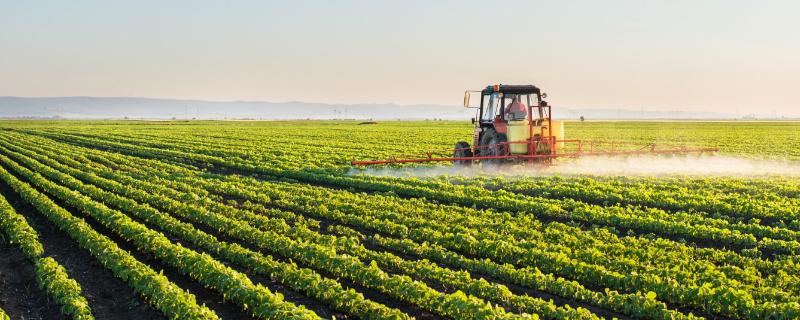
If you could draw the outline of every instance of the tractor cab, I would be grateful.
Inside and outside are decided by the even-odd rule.
[[[478,121],[481,127],[490,127],[496,122],[506,122],[512,120],[522,120],[527,119],[527,106],[537,106],[542,100],[540,96],[539,89],[531,85],[518,86],[500,85],[488,86],[481,91],[481,98],[478,113]],[[517,102],[525,108],[525,114],[521,115],[510,107],[518,105]]]
[[[539,88],[532,85],[490,85],[480,91],[480,104],[474,107],[469,105],[470,97],[470,91],[465,92],[464,106],[477,109],[476,118],[473,118],[474,130],[473,149],[465,142],[459,142],[455,148],[454,157],[503,157],[516,154],[545,154],[552,149],[542,137],[551,137],[550,130],[551,125],[550,108],[544,100],[547,94],[542,94]],[[547,134],[541,130],[547,128]]]

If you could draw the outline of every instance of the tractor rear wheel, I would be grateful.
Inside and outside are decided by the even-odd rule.
[[[454,152],[454,158],[463,158],[472,157],[473,155],[472,151],[470,147],[469,143],[462,141],[455,143]],[[465,166],[469,165],[473,162],[470,160],[454,160],[452,165]]]

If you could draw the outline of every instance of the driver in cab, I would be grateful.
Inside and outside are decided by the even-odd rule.
[[[512,96],[512,101],[506,108],[505,113],[505,117],[507,121],[518,120],[524,120],[527,115],[527,110],[526,105],[521,102],[519,96]]]

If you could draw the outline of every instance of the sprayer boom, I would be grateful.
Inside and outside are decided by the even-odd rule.
[[[447,151],[429,152],[424,154],[410,155],[404,157],[393,156],[388,159],[378,160],[351,161],[351,165],[360,166],[390,164],[437,162],[452,162],[461,164],[485,161],[504,162],[536,162],[549,165],[555,158],[568,158],[608,156],[657,155],[703,154],[717,152],[719,148],[692,148],[659,144],[652,144],[640,145],[622,142],[602,142],[571,139],[569,140],[553,140],[557,145],[562,144],[553,153],[531,154],[513,154],[459,157],[447,156]],[[490,145],[486,148],[497,148],[509,150],[512,145],[519,144],[529,144],[525,142],[505,142],[498,145]],[[533,149],[544,149],[544,147],[534,146]]]
[[[451,161],[455,165],[468,165],[478,162],[501,163],[519,161],[549,164],[556,158],[591,156],[619,156],[643,154],[679,154],[717,152],[717,148],[691,148],[652,144],[640,144],[620,142],[594,142],[565,138],[564,122],[552,119],[552,107],[544,99],[547,95],[534,85],[491,85],[479,91],[465,91],[464,107],[477,109],[476,117],[471,119],[474,126],[472,146],[466,141],[458,141],[452,150],[415,155],[400,158],[394,157],[384,160],[352,161],[351,165],[370,165]],[[470,106],[470,96],[471,92],[480,92],[480,105]]]

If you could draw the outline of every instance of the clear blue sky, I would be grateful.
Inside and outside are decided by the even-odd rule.
[[[800,1],[265,1],[5,1],[0,2],[0,95],[31,96],[132,96],[226,100],[308,101],[342,103],[377,102],[459,104],[463,90],[479,88],[490,83],[533,83],[546,90],[553,104],[573,108],[624,108],[652,110],[699,110],[748,113],[748,108],[757,108],[756,113],[800,114]]]

